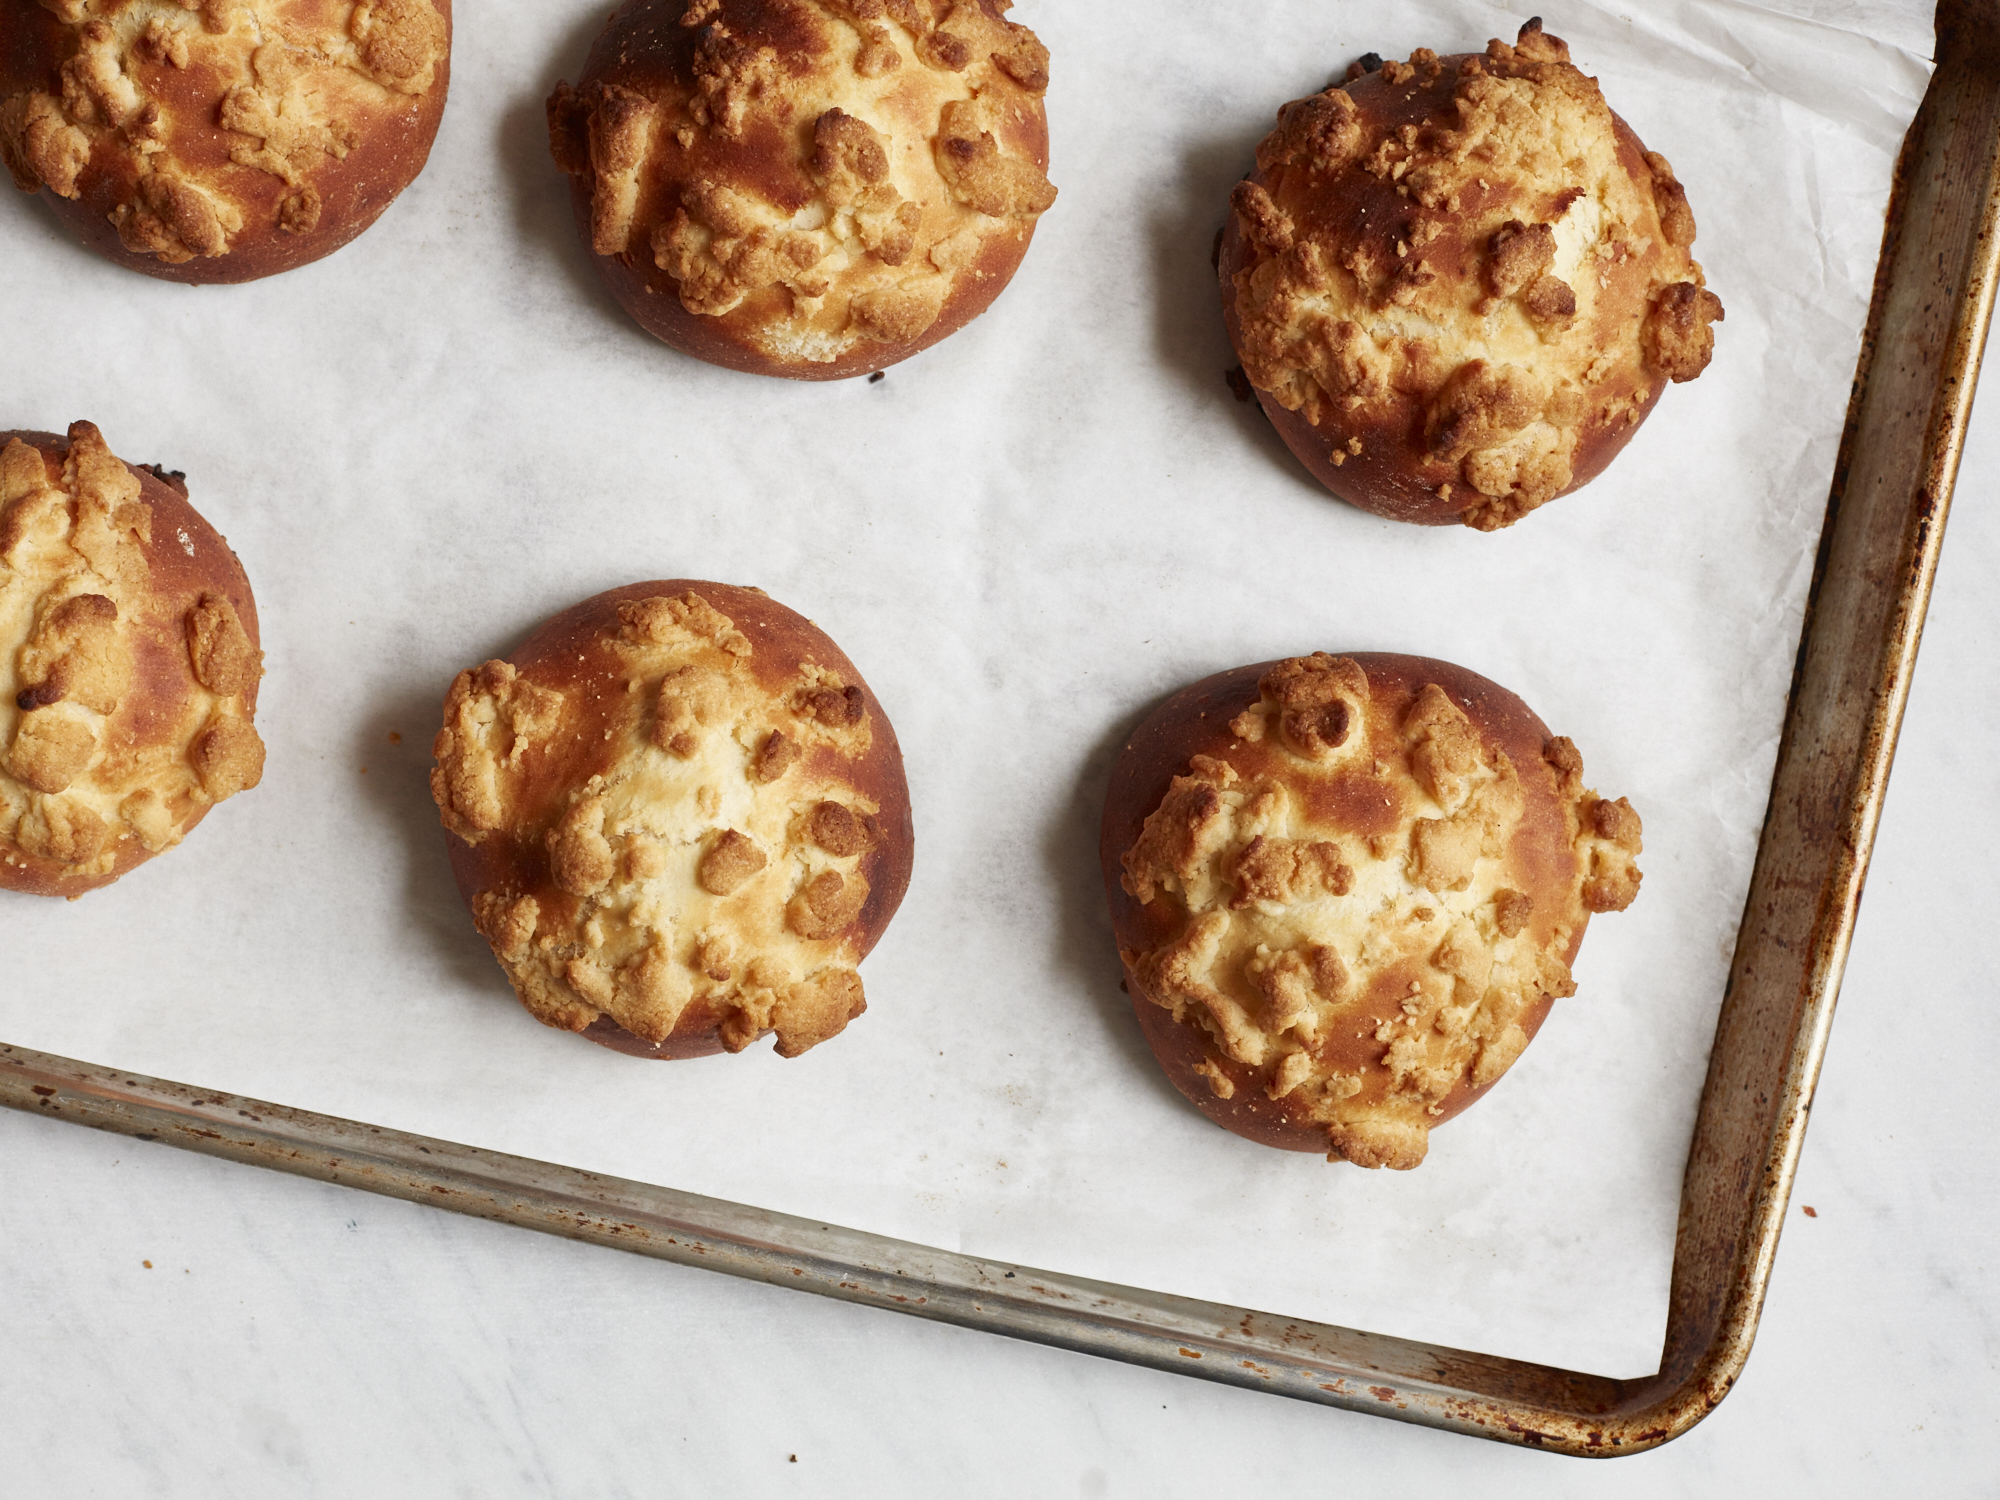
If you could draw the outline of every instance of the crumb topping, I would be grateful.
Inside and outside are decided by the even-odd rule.
[[[620,82],[560,83],[547,106],[556,162],[589,188],[592,247],[598,255],[628,257],[666,272],[689,313],[720,318],[754,299],[780,298],[757,337],[771,358],[830,363],[863,344],[912,342],[936,322],[961,277],[975,277],[982,243],[1049,209],[1057,193],[1038,164],[1008,147],[999,120],[1039,108],[1048,83],[1048,52],[1028,29],[1005,19],[1007,0],[788,0],[779,7],[792,40],[782,49],[766,38],[768,18],[732,0],[689,0],[678,24],[698,33],[690,81],[639,88]],[[784,158],[746,169],[749,150]]]
[[[1623,910],[1639,887],[1640,817],[1623,798],[1613,803],[1582,787],[1582,760],[1568,739],[1551,738],[1532,774],[1553,782],[1575,866],[1567,902],[1537,901],[1523,890],[1515,844],[1527,810],[1521,767],[1483,738],[1462,707],[1435,683],[1424,686],[1398,723],[1372,708],[1366,675],[1356,662],[1323,654],[1281,662],[1259,681],[1259,699],[1228,725],[1240,744],[1271,747],[1242,774],[1224,758],[1195,756],[1122,858],[1124,888],[1142,903],[1168,902],[1178,917],[1175,934],[1156,948],[1123,954],[1145,998],[1202,1029],[1210,1045],[1200,1070],[1219,1099],[1253,1086],[1327,1134],[1329,1157],[1368,1166],[1415,1167],[1425,1156],[1429,1126],[1455,1089],[1493,1083],[1528,1043],[1521,1019],[1544,999],[1575,992],[1564,955],[1588,913]],[[1305,711],[1330,719],[1338,703],[1343,732],[1295,734],[1291,721]]]
[[[72,424],[66,458],[59,466],[17,437],[0,450],[0,768],[0,860],[19,865],[24,857],[55,863],[64,877],[104,876],[117,867],[123,841],[136,840],[151,854],[176,844],[207,807],[259,782],[265,751],[243,702],[262,676],[262,660],[229,599],[209,592],[163,632],[144,544],[152,538],[153,514],[136,474],[112,454],[95,425]],[[191,679],[178,699],[136,690],[140,671],[157,680],[161,668],[141,662],[159,650],[184,651]]]
[[[0,153],[18,188],[74,199],[87,166],[128,185],[109,216],[125,248],[170,264],[227,254],[233,239],[266,210],[242,190],[241,168],[279,180],[275,228],[286,234],[315,229],[324,206],[312,176],[324,162],[346,158],[355,141],[356,121],[397,113],[433,88],[449,44],[445,21],[426,0],[58,0],[44,5],[70,30],[58,79],[0,100]],[[227,144],[227,164],[214,160],[216,127]],[[187,100],[190,79],[199,83],[198,98]]]
[[[613,749],[607,769],[574,786],[550,786],[543,764],[573,732],[580,707],[570,693],[537,685],[499,660],[460,674],[448,696],[431,785],[447,829],[471,844],[504,833],[542,846],[550,875],[546,886],[493,888],[476,896],[474,917],[528,1010],[548,1025],[582,1031],[604,1014],[647,1042],[664,1042],[691,1003],[725,1014],[720,1037],[731,1052],[774,1030],[779,1054],[793,1057],[840,1031],[866,1007],[850,932],[870,894],[861,859],[875,843],[878,807],[821,765],[857,757],[873,742],[873,727],[860,688],[810,661],[775,692],[757,679],[751,642],[708,600],[692,592],[624,603],[603,644],[617,653],[627,690],[605,734]]]
[[[1286,105],[1257,153],[1258,178],[1237,184],[1231,204],[1247,252],[1233,278],[1243,364],[1251,383],[1334,439],[1397,423],[1407,403],[1422,411],[1421,484],[1448,497],[1456,486],[1473,492],[1463,521],[1483,531],[1507,525],[1570,487],[1585,433],[1637,418],[1662,381],[1692,380],[1707,365],[1723,307],[1686,251],[1696,233],[1686,194],[1663,155],[1621,156],[1619,131],[1596,83],[1572,66],[1566,45],[1531,22],[1513,47],[1495,39],[1484,55],[1444,61],[1426,49],[1380,67],[1379,84],[1435,90],[1439,99],[1426,124],[1382,124],[1342,86]]]

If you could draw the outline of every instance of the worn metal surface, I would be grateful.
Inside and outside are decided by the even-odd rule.
[[[1684,1180],[1667,1335],[1658,1374],[1620,1381],[995,1263],[751,1208],[0,1046],[0,1104],[146,1139],[781,1285],[1186,1374],[1517,1443],[1594,1456],[1641,1451],[1687,1431],[1722,1399],[1747,1360],[1790,1191],[1907,694],[2000,268],[2000,0],[1945,0],[1938,10],[1938,70],[1902,152],[1867,331],[1832,491],[1767,817]]]
[[[1877,280],[1831,494],[1770,802],[1685,1174],[1663,1368],[1620,1411],[1625,1441],[1662,1441],[1692,1426],[1725,1395],[1748,1357],[1794,1176],[1910,684],[2000,273],[2000,0],[1942,0],[1937,10],[1938,68],[1899,160]]]

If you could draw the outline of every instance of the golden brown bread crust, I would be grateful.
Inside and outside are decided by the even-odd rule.
[[[1515,47],[1494,40],[1485,54],[1441,58],[1426,50],[1286,107],[1257,152],[1257,172],[1236,187],[1217,262],[1226,322],[1250,382],[1285,443],[1329,490],[1359,507],[1399,520],[1497,529],[1597,476],[1630,438],[1669,382],[1693,379],[1707,365],[1722,308],[1688,252],[1696,231],[1685,193],[1664,157],[1648,151],[1568,58],[1568,48],[1531,21]]]
[[[1568,975],[1591,912],[1622,909],[1638,891],[1639,817],[1623,799],[1611,803],[1582,788],[1581,758],[1511,693],[1450,663],[1396,655],[1316,656],[1219,672],[1169,698],[1134,731],[1113,769],[1101,827],[1101,865],[1135,1015],[1168,1077],[1211,1120],[1255,1142],[1375,1166],[1412,1168],[1423,1160],[1429,1130],[1483,1095],[1532,1039],[1554,998],[1575,991]]]
[[[627,0],[593,46],[578,85],[560,84],[548,102],[552,154],[571,179],[576,225],[613,295],[646,330],[687,354],[737,370],[805,379],[836,379],[878,370],[929,347],[985,310],[1014,273],[1055,190],[1047,181],[1047,52],[1028,29],[1003,18],[1010,0]]]
[[[880,938],[907,888],[913,853],[911,814],[898,746],[886,715],[850,661],[815,625],[751,588],[671,579],[631,585],[590,598],[543,624],[509,659],[459,674],[447,699],[432,780],[459,889],[527,1009],[543,1022],[640,1057],[683,1058],[741,1049],[774,1030],[780,1054],[791,1057],[837,1033],[866,1007],[856,966]]]
[[[219,534],[191,507],[178,476],[127,465],[112,456],[95,426],[78,421],[64,438],[40,432],[0,432],[0,888],[72,898],[109,882],[180,840],[216,802],[258,783],[265,753],[252,723],[262,669],[256,606],[240,563]]]
[[[11,0],[0,11],[0,156],[23,191],[38,192],[91,249],[144,274],[190,284],[247,282],[308,263],[337,250],[371,225],[424,166],[445,105],[451,31],[449,0]]]

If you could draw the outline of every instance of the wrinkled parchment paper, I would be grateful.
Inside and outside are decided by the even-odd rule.
[[[6,337],[0,428],[96,420],[121,456],[185,470],[195,501],[242,554],[263,610],[269,774],[170,855],[75,905],[0,894],[0,1038],[17,1044],[1044,1267],[1623,1376],[1658,1364],[1682,1165],[1764,803],[1805,590],[1869,289],[1894,151],[1927,79],[1928,7],[1862,0],[1542,2],[1547,23],[1690,189],[1702,262],[1728,310],[1711,371],[1673,391],[1608,475],[1500,535],[1401,527],[1346,508],[1314,487],[1253,407],[1234,402],[1208,252],[1229,191],[1280,102],[1320,88],[1360,52],[1473,51],[1526,18],[1474,0],[1342,5],[1331,0],[1022,1],[1054,55],[1052,174],[1062,191],[1016,281],[984,319],[875,384],[791,385],[706,368],[651,342],[600,291],[545,146],[542,99],[581,63],[604,0],[460,8],[451,102],[430,168],[371,233],[329,261],[255,286],[193,290],[140,278],[86,255],[29,199],[0,199]],[[1111,754],[1151,703],[1214,669],[1312,649],[1406,651],[1456,660],[1513,688],[1584,752],[1588,781],[1646,818],[1645,890],[1630,912],[1594,921],[1569,1000],[1491,1099],[1438,1134],[1420,1172],[1374,1174],[1250,1146],[1203,1121],[1156,1072],[1122,996],[1094,858],[1098,805]],[[821,622],[869,676],[905,745],[920,844],[909,900],[864,972],[871,1009],[845,1036],[791,1063],[756,1052],[677,1066],[637,1062],[542,1028],[519,1009],[454,894],[425,777],[442,694],[456,670],[507,650],[546,614],[607,586],[672,575],[754,583]]]

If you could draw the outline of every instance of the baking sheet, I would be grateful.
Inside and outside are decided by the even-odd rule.
[[[1592,487],[1495,536],[1395,527],[1334,503],[1304,479],[1254,409],[1232,402],[1207,253],[1229,189],[1278,103],[1322,85],[1360,51],[1475,47],[1523,19],[1484,5],[1261,5],[1070,6],[1021,9],[1056,53],[1050,108],[1060,198],[1015,284],[983,320],[874,385],[792,386],[706,368],[654,345],[599,291],[544,145],[540,100],[581,62],[601,6],[460,14],[452,101],[430,169],[373,232],[331,261],[258,286],[193,290],[147,281],[88,258],[26,199],[0,210],[14,357],[0,369],[0,422],[54,428],[87,415],[126,458],[186,469],[195,500],[244,556],[265,617],[267,782],[214,814],[181,850],[73,906],[0,895],[0,923],[20,954],[0,995],[7,1041],[986,1255],[1619,1376],[1657,1365],[1684,1152],[1758,826],[1897,141],[1927,77],[1908,14],[1855,4],[1544,7],[1545,20],[1691,189],[1702,261],[1729,310],[1711,372],[1669,394],[1618,465]],[[1370,1174],[1252,1148],[1200,1120],[1156,1073],[1125,1007],[1094,868],[1097,798],[1121,736],[1163,693],[1221,666],[1313,649],[1396,649],[1456,659],[1514,688],[1584,751],[1589,782],[1645,814],[1647,886],[1630,912],[1594,923],[1567,1001],[1501,1089],[1443,1132],[1417,1174]],[[825,625],[869,677],[905,744],[920,844],[910,899],[865,969],[871,1012],[839,1040],[791,1063],[757,1052],[680,1066],[643,1065],[543,1030],[518,1009],[453,893],[425,781],[439,698],[457,668],[504,651],[546,614],[595,590],[649,575],[755,582]]]

